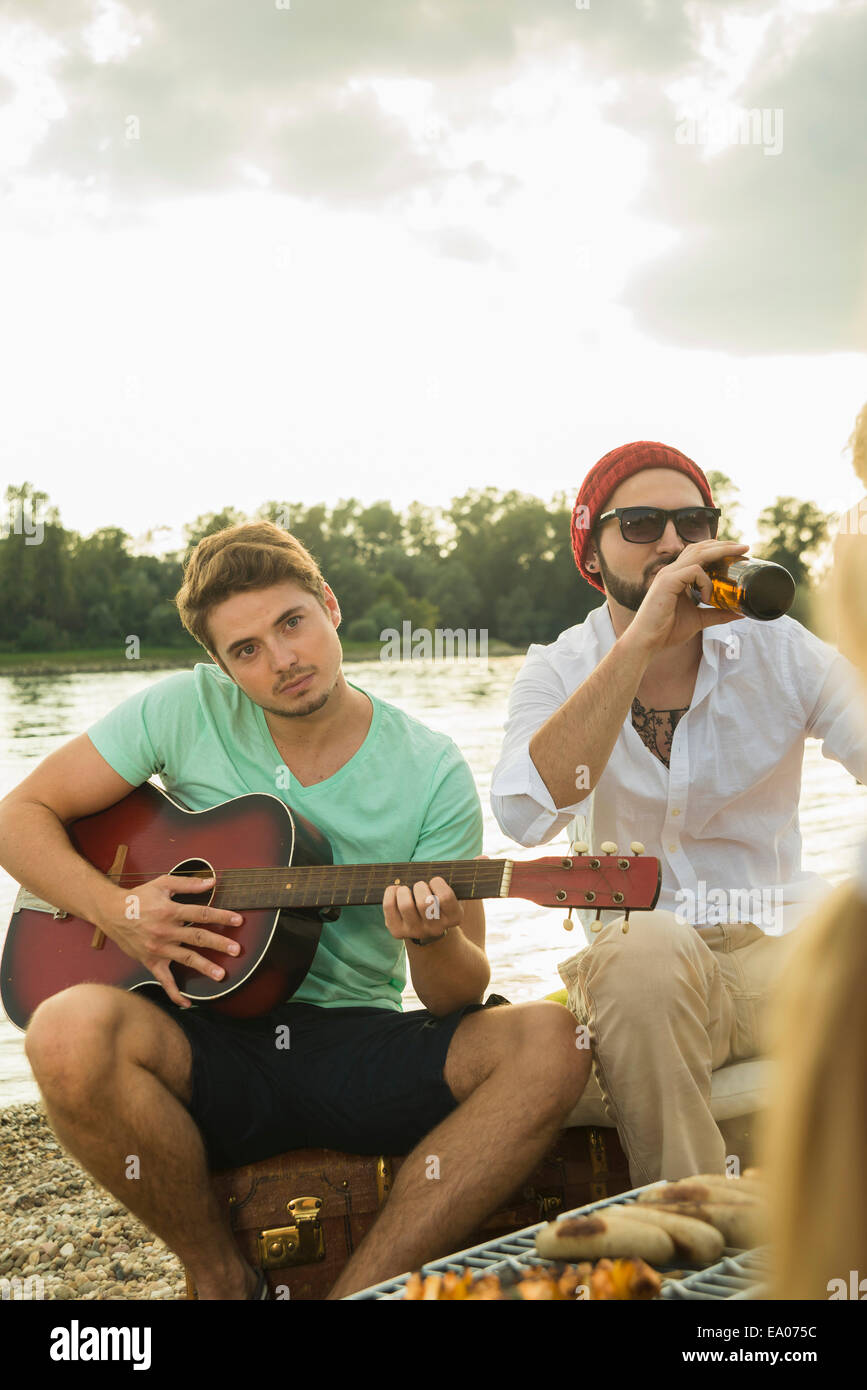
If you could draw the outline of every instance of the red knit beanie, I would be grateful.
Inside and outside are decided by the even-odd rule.
[[[608,500],[623,481],[634,474],[649,469],[665,468],[682,472],[696,484],[708,506],[715,506],[707,477],[695,463],[675,448],[657,442],[639,441],[621,446],[609,452],[594,465],[584,479],[573,510],[571,522],[572,549],[577,567],[587,581],[603,593],[605,588],[598,574],[587,569],[584,558],[596,520],[605,509]]]

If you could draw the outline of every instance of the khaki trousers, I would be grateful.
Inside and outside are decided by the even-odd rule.
[[[622,917],[604,926],[591,945],[559,966],[574,1016],[587,1026],[594,1064],[585,1094],[600,1095],[627,1155],[633,1186],[725,1169],[725,1143],[710,1110],[711,1072],[727,1063],[757,1055],[763,1048],[764,1005],[798,933],[773,938],[751,923],[694,927],[663,911],[630,914],[628,933],[622,933]]]

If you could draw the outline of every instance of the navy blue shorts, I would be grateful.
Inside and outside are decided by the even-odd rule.
[[[328,1008],[290,1001],[258,1019],[238,1020],[221,1017],[199,1007],[180,1009],[162,992],[148,990],[146,998],[166,1009],[188,1038],[192,1051],[192,1094],[188,1110],[201,1131],[212,1170],[241,1165],[296,1148],[322,1147],[363,1154],[406,1154],[458,1105],[442,1075],[451,1039],[463,1018],[485,1006],[469,1005],[441,1018],[422,1010],[407,1013],[368,1007]]]

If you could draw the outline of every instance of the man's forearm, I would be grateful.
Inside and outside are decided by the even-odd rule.
[[[0,807],[0,850],[2,867],[20,884],[56,907],[102,927],[116,905],[120,892],[105,875],[91,865],[74,849],[62,823],[52,810],[39,802],[15,801]]]
[[[631,639],[627,630],[583,683],[541,727],[529,742],[530,756],[558,809],[573,805],[594,788],[608,761],[619,733],[628,715],[643,674],[652,655],[643,644]],[[586,770],[579,778],[579,769]]]
[[[457,925],[449,931],[445,939],[418,948],[408,939],[406,945],[413,988],[424,1006],[434,1015],[443,1016],[469,1003],[480,1002],[490,979],[490,966],[484,951],[469,939]]]

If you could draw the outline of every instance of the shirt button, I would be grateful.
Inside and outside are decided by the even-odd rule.
[[[669,852],[676,852],[677,848],[676,844],[673,844],[669,845]]]
[[[680,815],[680,810],[678,809],[673,809],[671,813],[673,817],[676,817]]]

